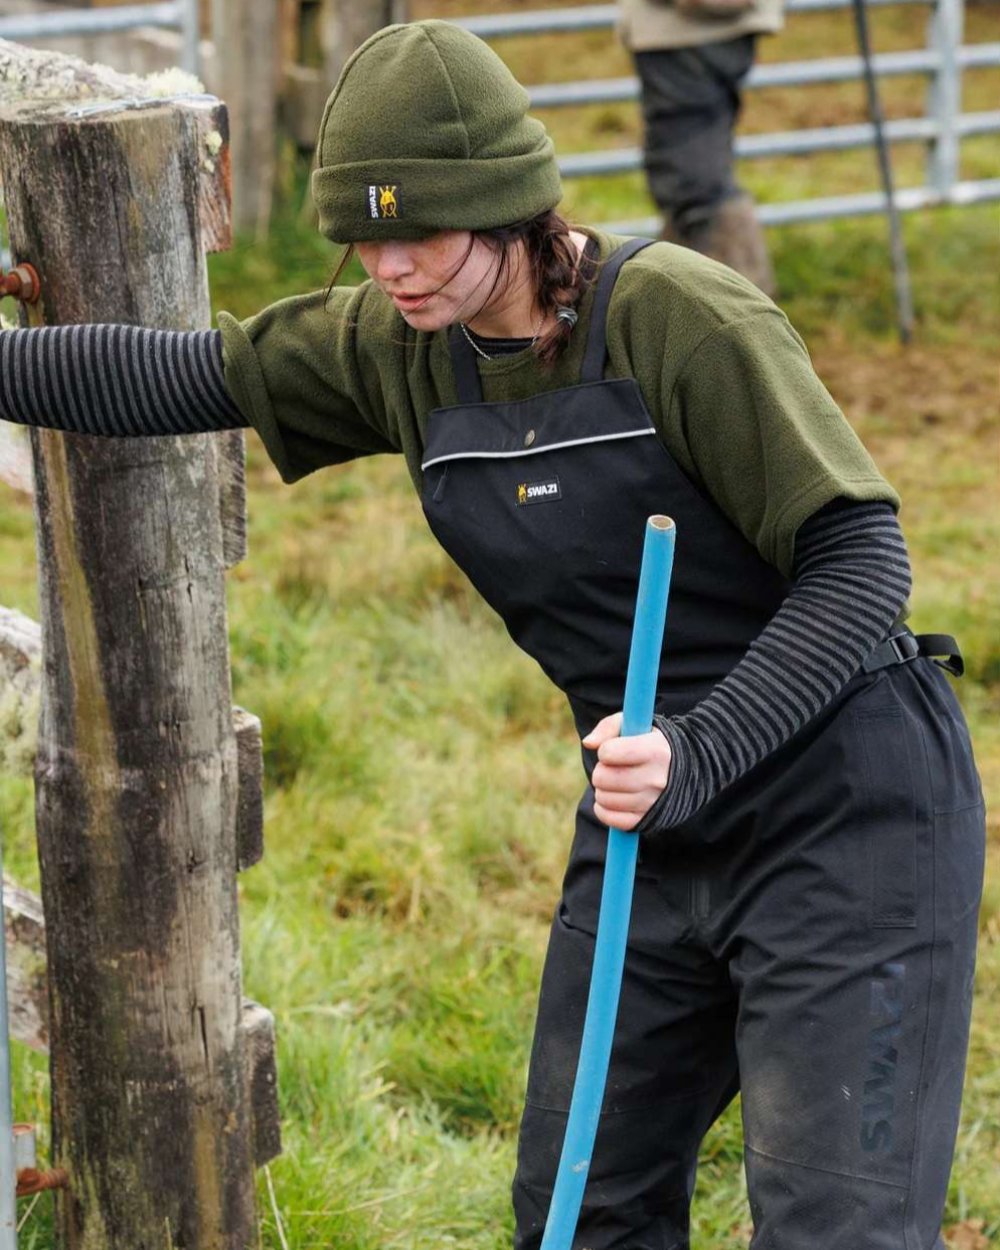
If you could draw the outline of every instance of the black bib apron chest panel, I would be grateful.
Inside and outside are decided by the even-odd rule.
[[[449,340],[460,403],[430,413],[423,467],[422,507],[437,538],[505,623],[512,637],[568,696],[581,730],[621,707],[646,519],[655,512],[671,515],[678,527],[678,545],[656,708],[668,715],[686,712],[735,666],[786,596],[789,585],[683,471],[661,443],[634,378],[604,379],[607,313],[619,267],[646,242],[632,239],[600,268],[580,383],[512,403],[483,403],[477,358],[463,335],[452,333]]]
[[[656,434],[640,398],[636,401],[629,392],[639,392],[635,380],[626,378],[579,385],[539,395],[523,401],[510,403],[482,403],[434,411],[429,419],[434,428],[429,438],[422,466],[423,470],[446,461],[465,458],[526,458],[585,443]],[[532,471],[529,465],[521,466],[527,474]]]

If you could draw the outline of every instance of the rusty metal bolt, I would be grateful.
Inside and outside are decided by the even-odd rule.
[[[35,1152],[35,1130],[32,1124],[18,1123],[13,1125],[15,1149],[16,1181],[16,1197],[30,1196],[46,1190],[67,1187],[68,1175],[65,1169],[40,1170],[36,1167]]]
[[[16,1197],[20,1198],[30,1196],[46,1190],[64,1188],[68,1186],[68,1174],[66,1170],[61,1168],[46,1170],[41,1170],[34,1168],[18,1169],[16,1187]]]
[[[32,265],[23,262],[0,277],[0,295],[10,295],[24,302],[34,304],[40,296],[40,280],[37,272]]]

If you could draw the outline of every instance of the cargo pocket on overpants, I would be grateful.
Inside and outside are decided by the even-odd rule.
[[[918,801],[917,780],[919,776],[921,746],[918,731],[911,725],[889,682],[880,680],[853,715],[861,751],[862,780],[861,795],[861,824],[868,850],[870,890],[870,921],[874,928],[913,928],[916,923],[918,821],[927,817]]]

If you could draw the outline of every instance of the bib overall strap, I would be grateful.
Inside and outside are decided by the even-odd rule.
[[[629,239],[601,266],[596,288],[581,376],[581,382],[602,381],[606,356],[606,320],[612,292],[621,266],[630,257],[650,244],[651,239]],[[449,351],[456,383],[458,403],[462,405],[484,402],[476,353],[458,324],[451,326],[448,338]]]
[[[601,269],[596,288],[584,358],[581,370],[581,382],[585,383],[602,381],[607,353],[606,334],[607,313],[617,276],[624,262],[651,243],[649,239],[634,238],[628,240],[610,256]]]
[[[459,325],[451,325],[448,338],[449,350],[460,405],[474,404],[483,402],[482,386],[475,352]]]
[[[880,643],[861,666],[863,671],[868,673],[897,664],[905,663],[920,656],[931,657],[932,661],[956,677],[964,674],[964,662],[957,643],[953,637],[946,635],[914,634],[907,629]]]

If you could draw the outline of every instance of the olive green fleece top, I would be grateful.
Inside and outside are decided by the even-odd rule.
[[[635,377],[660,440],[686,474],[709,495],[763,557],[789,577],[793,563],[795,535],[801,523],[834,498],[900,503],[816,374],[803,343],[780,309],[734,271],[683,248],[656,242],[627,262],[617,279],[607,319],[608,377]],[[458,402],[445,333],[412,330],[373,282],[357,286],[284,299],[242,323],[221,312],[226,385],[248,421],[255,427],[284,481],[292,482],[321,467],[375,452],[402,452],[417,489],[429,412]],[[530,350],[479,364],[485,402],[515,401],[578,382],[592,304],[593,289],[584,296],[569,348],[548,372]],[[595,232],[602,260],[622,240]]]

